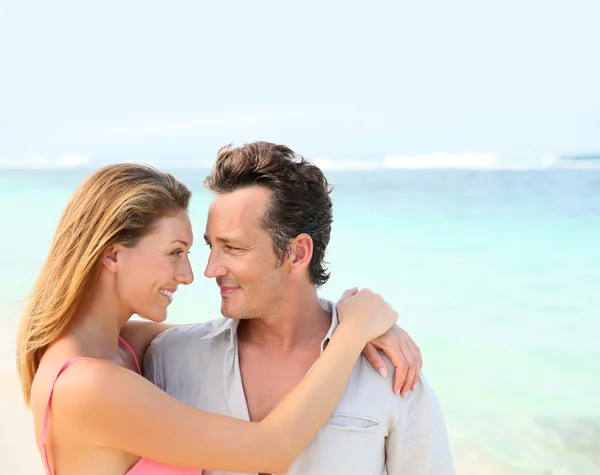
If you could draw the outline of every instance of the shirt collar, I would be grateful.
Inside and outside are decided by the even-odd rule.
[[[237,331],[240,321],[241,320],[223,317],[214,322],[214,327],[209,333],[202,337],[202,339],[211,339],[227,333],[230,339],[230,346],[233,347],[237,336]],[[335,303],[329,300],[320,298],[319,302],[323,308],[331,315],[331,325],[325,337],[321,343],[321,353],[324,351],[339,323]]]
[[[234,341],[237,336],[237,329],[241,320],[226,317],[222,317],[214,321],[214,327],[209,333],[202,337],[202,339],[211,339],[219,336],[227,333],[230,338],[230,342],[232,346]]]
[[[337,309],[335,303],[329,300],[320,298],[319,301],[321,305],[331,316],[331,324],[329,329],[325,337],[321,343],[321,353],[323,353],[339,323],[337,312]]]

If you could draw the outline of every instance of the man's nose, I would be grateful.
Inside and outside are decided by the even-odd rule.
[[[219,276],[227,275],[227,270],[222,264],[218,257],[215,253],[211,252],[204,273],[205,277],[210,278],[215,278]]]

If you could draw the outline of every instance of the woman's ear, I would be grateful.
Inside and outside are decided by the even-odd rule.
[[[102,265],[110,272],[116,272],[117,268],[118,256],[118,245],[109,245],[105,250],[103,254]]]

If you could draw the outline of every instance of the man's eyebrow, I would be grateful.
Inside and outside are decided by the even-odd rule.
[[[187,247],[189,247],[189,244],[185,241],[177,239],[173,241],[172,240],[171,244],[176,243],[180,243]]]
[[[230,237],[218,237],[217,236],[216,241],[228,244],[241,244],[241,241],[237,239]],[[210,242],[209,238],[207,234],[204,234],[204,239],[207,243]]]

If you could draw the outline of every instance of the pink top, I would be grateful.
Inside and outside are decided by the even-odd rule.
[[[201,470],[172,466],[167,465],[144,458],[142,458],[124,475],[201,475]],[[46,442],[51,400],[54,387],[57,380],[61,373],[69,366],[75,362],[85,358],[80,357],[78,358],[72,358],[65,362],[54,378],[51,385],[44,415],[41,438],[39,443],[47,470],[46,475],[54,475],[50,464],[48,448]],[[119,336],[119,341],[130,351],[134,358],[139,375],[141,373],[141,369],[135,353],[129,344]]]

